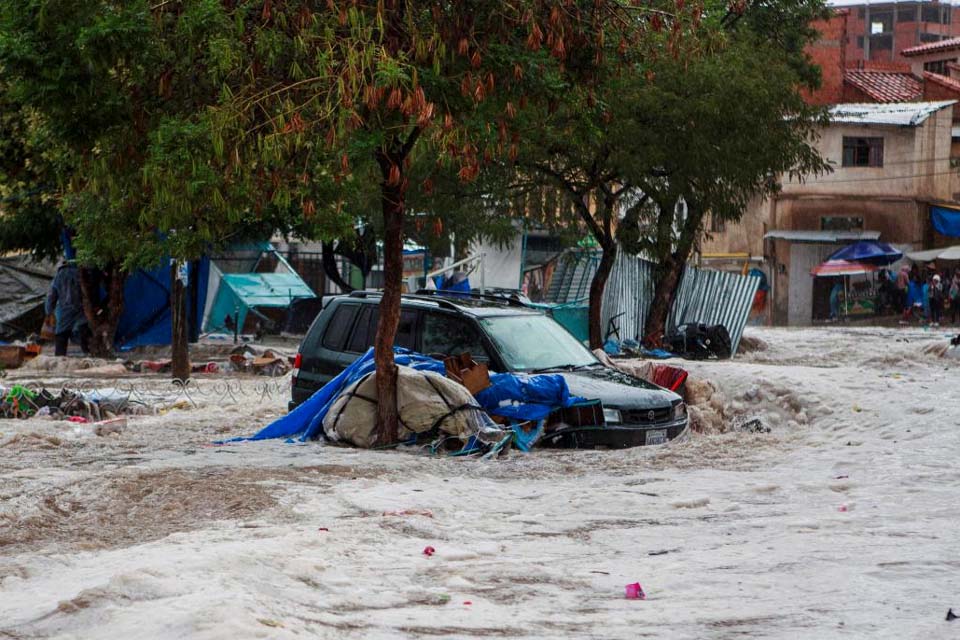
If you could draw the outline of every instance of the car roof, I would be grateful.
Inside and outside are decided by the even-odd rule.
[[[401,299],[401,307],[417,307],[453,311],[473,316],[482,317],[510,315],[544,315],[539,310],[525,305],[522,301],[498,295],[465,294],[473,297],[454,294],[449,295],[421,293],[417,294],[402,294]],[[356,291],[346,295],[337,297],[342,300],[348,299],[359,300],[379,301],[382,295],[381,291]]]

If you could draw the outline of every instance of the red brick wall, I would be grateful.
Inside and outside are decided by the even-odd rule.
[[[850,103],[873,103],[877,101],[870,96],[864,93],[855,87],[849,84],[844,84],[841,99],[837,102]]]
[[[905,58],[899,54],[904,49],[922,44],[919,37],[921,33],[927,33],[954,36],[960,36],[960,7],[951,7],[952,15],[949,25],[932,22],[900,22],[894,19],[893,28],[893,50],[871,51],[870,60],[909,62],[910,58]],[[847,24],[849,43],[847,49],[847,62],[851,65],[864,60],[864,49],[858,45],[858,37],[866,37],[869,30],[864,17],[860,16],[861,6],[852,6],[845,9],[850,12]],[[874,11],[883,11],[888,5],[872,5]]]
[[[960,100],[960,91],[954,90],[932,81],[925,79],[923,83],[924,91],[923,99],[929,101],[954,100]],[[960,110],[958,110],[959,104],[953,106],[953,121],[956,122],[960,121]]]
[[[843,70],[846,66],[847,34],[847,25],[848,11],[839,9],[830,19],[816,22],[812,25],[820,34],[818,41],[806,49],[814,62],[821,67],[821,88],[814,92],[804,92],[804,96],[808,103],[822,105],[840,102],[843,91]]]

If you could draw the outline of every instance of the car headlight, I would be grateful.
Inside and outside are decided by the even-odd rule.
[[[685,418],[687,414],[687,409],[685,403],[682,401],[673,406],[673,420],[679,420]]]
[[[605,423],[610,424],[617,424],[621,423],[621,413],[619,410],[610,408],[603,408],[603,415]]]

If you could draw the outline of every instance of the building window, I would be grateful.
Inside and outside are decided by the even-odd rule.
[[[821,230],[826,231],[862,231],[864,227],[862,217],[842,216],[832,216],[828,217],[821,217]]]
[[[893,46],[893,36],[889,34],[884,35],[873,35],[870,39],[870,43],[871,51],[892,50]]]
[[[910,4],[902,4],[897,6],[897,22],[915,22],[917,16],[916,5]]]
[[[713,233],[721,233],[725,232],[725,221],[722,219],[714,215],[711,215],[710,232]]]
[[[933,33],[927,33],[925,32],[920,34],[919,39],[921,43],[925,43],[938,42],[945,38],[939,34]]]
[[[939,60],[941,61],[925,62],[923,66],[924,71],[928,71],[934,73],[942,75],[948,75],[947,70],[947,63],[950,61],[944,60]]]
[[[928,22],[940,23],[938,7],[927,5],[922,7],[921,12],[922,19],[923,22]]]
[[[842,167],[883,167],[883,137],[848,137],[844,136],[843,141]]]
[[[875,11],[871,13],[870,20],[870,34],[889,33],[893,31],[894,17],[894,10],[888,11]]]

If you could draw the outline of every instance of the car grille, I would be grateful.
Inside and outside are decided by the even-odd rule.
[[[626,425],[643,425],[665,423],[671,421],[673,412],[673,407],[667,407],[665,408],[621,410],[621,424]]]

